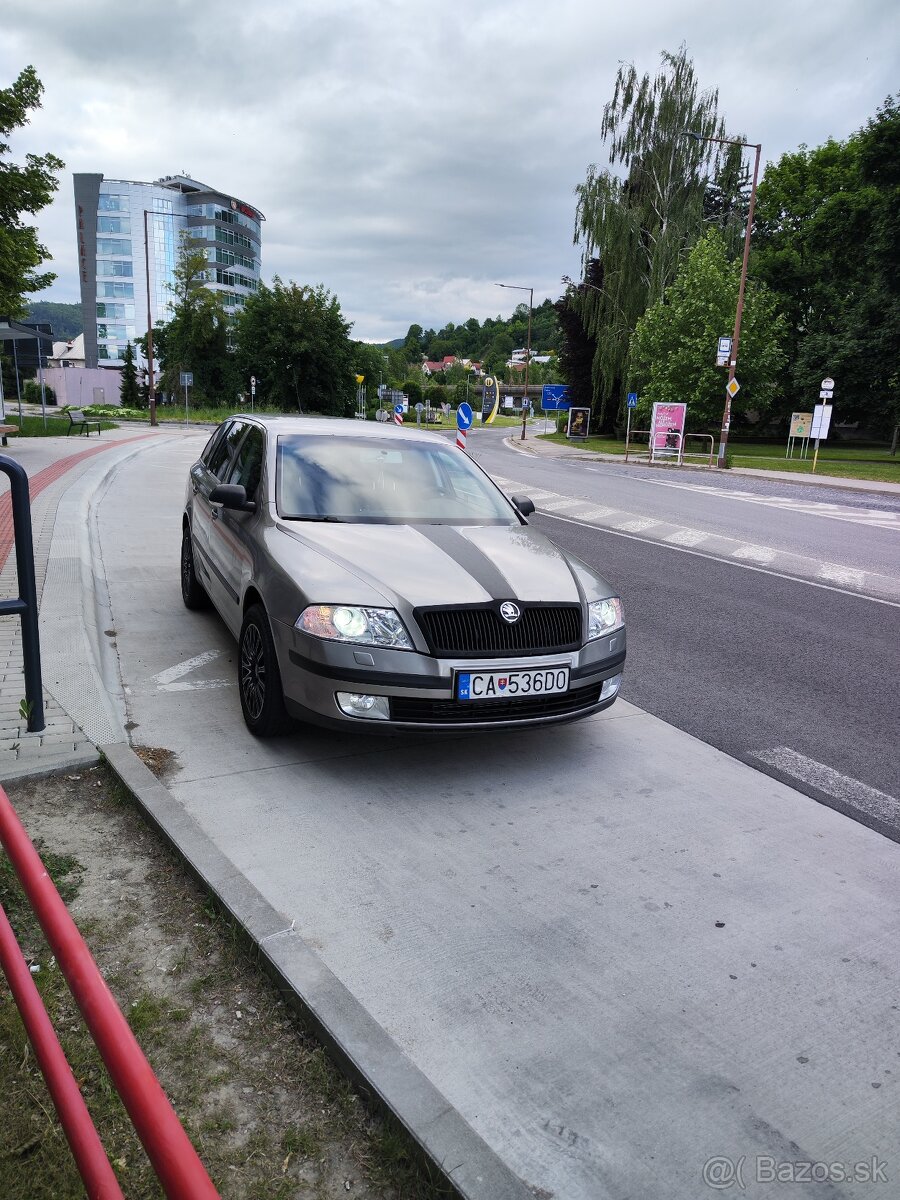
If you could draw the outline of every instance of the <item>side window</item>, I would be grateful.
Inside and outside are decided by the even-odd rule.
[[[265,438],[261,429],[251,425],[232,466],[225,483],[244,485],[248,499],[253,498],[259,485],[262,469],[265,447]]]
[[[223,436],[212,449],[207,465],[208,470],[222,482],[222,475],[246,427],[242,422],[235,421],[226,426]]]
[[[215,430],[208,441],[200,457],[200,459],[208,468],[211,456],[214,452],[216,447],[223,437],[227,428],[227,423],[224,423]]]

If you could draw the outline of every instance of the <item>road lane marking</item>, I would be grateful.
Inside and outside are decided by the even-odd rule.
[[[668,535],[663,540],[676,545],[691,547],[689,546],[695,546],[706,540],[710,535],[702,531],[686,529],[682,529]]]
[[[900,818],[900,800],[890,795],[843,774],[787,747],[777,747],[770,750],[753,752],[752,757],[839,800],[862,809],[868,814],[886,823],[895,824]]]
[[[776,556],[776,552],[771,549],[750,544],[738,548],[732,552],[732,557],[739,559],[743,559],[764,564],[772,563]]]
[[[176,685],[175,681],[207,664],[223,654],[223,650],[210,650],[193,657],[150,677],[150,681],[157,684],[159,690],[186,690],[195,685]]]
[[[794,575],[738,560],[730,556],[709,553],[674,543],[671,538],[663,540],[630,533],[607,526],[595,526],[597,532],[636,541],[715,562],[747,570],[792,582],[883,605],[900,609],[900,602],[895,601],[824,583],[798,575]],[[547,512],[546,518],[584,527],[584,522],[580,519]]]
[[[637,533],[661,524],[660,520],[647,518],[637,518],[623,523],[617,527],[620,529]]]
[[[865,572],[855,569],[832,564],[822,564],[818,571],[819,577],[835,583],[851,586],[862,587],[865,581]]]
[[[832,502],[813,501],[783,496],[767,496],[739,489],[724,488],[712,485],[681,483],[663,480],[635,477],[637,482],[699,493],[706,493],[753,504],[777,508],[804,515],[823,517],[880,528],[900,531],[900,514],[894,511],[857,508]]]

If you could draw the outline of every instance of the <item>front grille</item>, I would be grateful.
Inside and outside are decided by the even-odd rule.
[[[523,614],[515,624],[508,624],[500,615],[498,602],[494,607],[485,605],[450,608],[419,608],[414,614],[433,654],[440,657],[490,657],[570,651],[579,648],[582,638],[582,611],[580,605],[520,605]]]
[[[478,702],[391,697],[390,702],[391,720],[400,722],[445,724],[490,722],[572,715],[599,702],[603,683],[594,684],[562,693]]]

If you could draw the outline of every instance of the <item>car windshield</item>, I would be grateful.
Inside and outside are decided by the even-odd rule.
[[[513,509],[496,487],[461,453],[449,445],[411,441],[299,434],[279,436],[277,450],[277,509],[282,519],[381,523],[416,523],[514,525],[518,523]]]

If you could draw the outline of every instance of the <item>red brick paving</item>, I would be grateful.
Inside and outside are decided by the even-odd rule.
[[[120,445],[156,436],[152,434],[143,434],[99,445],[61,459],[38,472],[29,479],[29,494],[32,502],[46,488],[82,461]],[[8,491],[0,499],[0,571],[4,567],[14,544],[14,536],[11,495]]]

